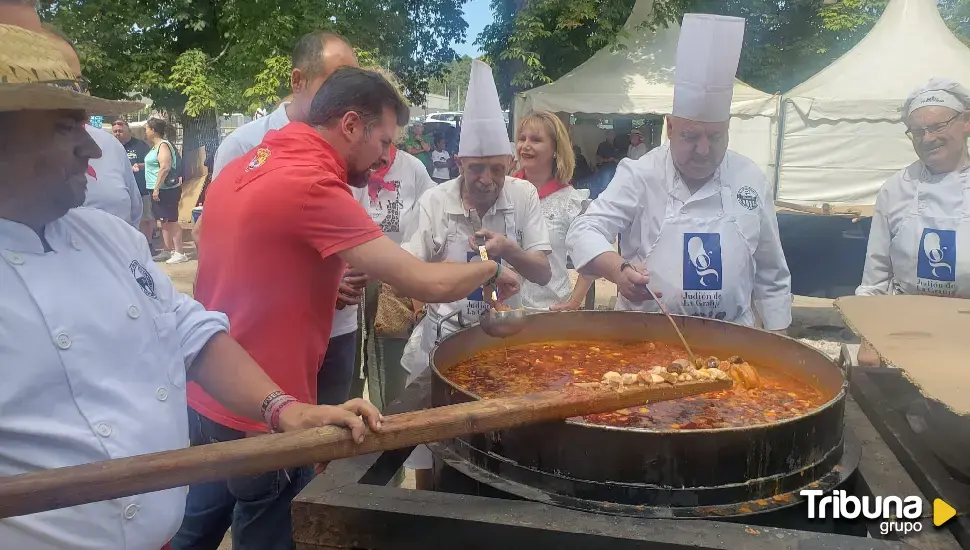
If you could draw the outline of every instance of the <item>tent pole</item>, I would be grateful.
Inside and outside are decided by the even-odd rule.
[[[787,111],[787,105],[790,99],[783,97],[781,98],[778,119],[778,133],[776,146],[775,165],[774,191],[773,196],[777,199],[780,186],[780,177],[783,158],[783,153],[786,117]]]

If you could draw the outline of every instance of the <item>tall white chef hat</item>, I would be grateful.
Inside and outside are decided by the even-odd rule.
[[[930,106],[940,106],[947,107],[955,111],[960,112],[970,109],[970,92],[963,86],[952,80],[944,78],[933,78],[927,83],[914,90],[905,101],[902,110],[903,115],[907,117],[914,111],[920,108]]]
[[[685,14],[680,34],[676,58],[673,116],[699,122],[723,122],[729,120],[736,75],[739,63],[745,28],[745,20],[740,18],[705,14]]]
[[[512,149],[491,68],[485,63],[477,59],[472,62],[470,79],[461,124],[460,140],[458,155],[464,158],[512,155]]]

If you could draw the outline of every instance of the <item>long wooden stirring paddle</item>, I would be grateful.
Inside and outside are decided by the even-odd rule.
[[[731,380],[681,383],[674,385],[625,387],[622,391],[571,387],[562,390],[505,398],[483,400],[385,417],[381,432],[368,434],[362,444],[355,443],[347,429],[331,427],[268,435],[165,452],[0,478],[0,518],[23,515],[183,486],[345,458],[355,455],[406,447],[470,434],[483,433],[530,424],[613,411],[646,403],[676,399],[731,388]]]

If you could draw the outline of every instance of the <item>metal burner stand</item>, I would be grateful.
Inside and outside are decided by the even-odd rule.
[[[934,529],[931,518],[924,518],[922,532],[908,535],[903,541],[882,539],[877,524],[865,526],[873,538],[832,533],[846,531],[845,526],[815,525],[812,531],[785,522],[780,526],[760,526],[758,515],[732,521],[693,519],[650,519],[607,515],[567,509],[532,501],[441,492],[417,491],[388,486],[412,449],[403,449],[335,461],[292,502],[293,534],[297,550],[345,549],[362,550],[494,549],[619,550],[635,549],[800,550],[879,550],[917,548],[921,550],[957,550],[962,548],[949,528]],[[856,402],[851,399],[846,402],[845,426],[861,444],[862,454],[852,492],[861,495],[903,496],[918,495],[924,496],[924,510],[931,510],[933,494],[920,491],[919,476],[911,475]],[[428,405],[419,397],[429,382],[427,378],[410,387],[386,413],[414,410]]]
[[[850,370],[851,382],[851,394],[868,418],[872,419],[872,425],[918,487],[927,500],[939,498],[963,512],[948,523],[947,528],[964,549],[970,549],[970,518],[965,514],[970,508],[970,479],[950,470],[923,442],[910,426],[906,419],[907,406],[911,401],[924,399],[915,386],[903,377],[898,369],[878,367],[874,368],[854,367]],[[924,512],[933,510],[924,505]]]

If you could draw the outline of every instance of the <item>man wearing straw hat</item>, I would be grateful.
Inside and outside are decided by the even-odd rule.
[[[88,162],[102,153],[85,129],[86,111],[117,114],[138,109],[141,104],[103,100],[89,96],[48,37],[17,27],[0,24],[0,329],[0,477],[187,447],[186,381],[193,380],[234,411],[283,431],[333,424],[350,427],[359,441],[367,430],[358,415],[363,414],[372,430],[381,428],[377,409],[359,400],[335,408],[298,403],[275,384],[228,334],[228,320],[175,290],[170,280],[153,264],[144,236],[120,219],[95,209],[84,208]],[[180,525],[187,490],[180,488],[0,520],[0,539],[4,548],[39,550],[160,549]]]

